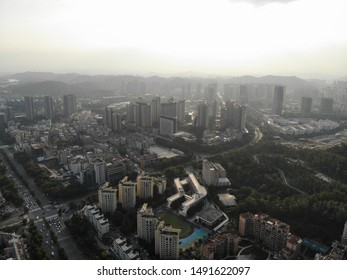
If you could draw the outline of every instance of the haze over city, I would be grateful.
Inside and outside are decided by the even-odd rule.
[[[250,272],[259,279],[259,270],[253,273],[256,264],[232,260],[347,260],[347,33],[346,0],[298,0],[154,0],[100,1],[64,0],[0,0],[0,272],[16,279],[29,278],[17,274],[28,269],[1,267],[1,260],[110,260],[111,268],[104,263],[87,276],[174,276],[199,276],[246,275]],[[341,268],[328,269],[320,264],[311,269],[305,261],[305,271],[312,277],[344,273]],[[300,269],[261,266],[266,277],[285,274],[289,280]],[[150,260],[150,267],[125,268],[114,260]],[[43,266],[30,269],[37,279],[51,279],[53,269]],[[155,265],[158,260],[202,260],[159,269]],[[94,268],[89,265],[79,270],[78,279],[92,279],[81,274]],[[60,273],[66,273],[66,266],[53,276],[61,279]]]
[[[2,0],[0,4],[0,73],[31,71],[74,72],[91,74],[194,75],[296,75],[303,78],[340,78],[346,76],[347,34],[344,29],[347,24],[347,19],[345,15],[346,2],[342,0],[326,1],[322,0],[270,1],[235,0],[207,1],[196,0],[188,1],[179,0],[171,1],[149,0],[112,1],[108,0],[95,1],[63,0],[46,1]]]

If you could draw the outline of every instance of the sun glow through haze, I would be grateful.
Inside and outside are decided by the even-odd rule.
[[[261,5],[253,5],[252,1],[212,0],[177,0],[173,1],[153,0],[129,0],[125,1],[103,0],[94,1],[72,0],[57,0],[53,1],[35,0],[1,0],[0,5],[0,60],[2,67],[1,71],[38,70],[66,71],[115,72],[162,72],[167,73],[192,71],[221,74],[260,74],[264,73],[285,74],[319,74],[344,75],[347,71],[346,66],[347,34],[345,30],[347,19],[344,14],[347,3],[343,0],[308,0],[286,1],[269,1]]]

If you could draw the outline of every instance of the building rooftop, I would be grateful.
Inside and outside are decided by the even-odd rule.
[[[197,218],[200,218],[206,221],[211,224],[212,224],[216,221],[222,217],[223,217],[223,213],[215,208],[211,207],[210,207],[197,214]]]
[[[218,194],[219,199],[225,207],[226,206],[236,206],[237,204],[235,198],[235,196],[228,193],[224,193],[222,194]]]

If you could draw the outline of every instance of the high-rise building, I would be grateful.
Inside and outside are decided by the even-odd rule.
[[[105,182],[106,180],[106,166],[105,162],[101,159],[95,159],[93,162],[93,166],[95,173],[95,178],[96,184],[100,184]]]
[[[185,98],[186,96],[186,86],[184,85],[182,85],[182,98]]]
[[[331,98],[323,97],[321,100],[320,113],[325,114],[329,114],[333,113],[333,98]]]
[[[29,96],[25,96],[24,98],[25,104],[25,110],[26,116],[28,120],[33,120],[35,115],[34,112],[34,106],[33,97]]]
[[[146,176],[142,173],[137,176],[137,196],[141,199],[146,198],[153,197],[153,192],[154,182],[153,177],[147,176]]]
[[[152,105],[148,104],[141,103],[140,107],[140,111],[141,127],[146,127],[144,128],[152,127],[152,119],[151,106]]]
[[[241,237],[248,237],[253,235],[253,226],[254,214],[247,212],[249,213],[241,213],[239,217],[239,233]]]
[[[177,103],[175,102],[169,102],[165,103],[161,103],[161,115],[164,116],[173,117],[177,117]]]
[[[112,118],[112,131],[121,131],[122,129],[122,115],[119,113],[113,113]]]
[[[197,84],[196,93],[196,98],[198,99],[202,98],[201,97],[202,86],[201,83],[199,83]]]
[[[70,95],[64,95],[63,97],[64,113],[64,117],[69,117],[76,112],[77,108],[77,102],[76,95],[72,94],[68,94]]]
[[[109,213],[113,214],[117,207],[117,189],[113,187],[110,186],[109,182],[105,182],[98,191],[98,195],[99,205],[103,213]]]
[[[272,114],[279,115],[283,114],[282,113],[283,105],[284,94],[285,88],[284,86],[275,86],[274,88],[273,103],[272,110]]]
[[[127,110],[127,116],[126,118],[128,123],[137,123],[137,117],[138,119],[137,112],[137,104],[133,102],[132,101],[129,105],[128,103]]]
[[[95,173],[94,169],[90,168],[88,168],[85,170],[80,172],[81,176],[80,182],[87,187],[95,187],[96,183],[95,177]]]
[[[240,214],[239,223],[239,232],[241,236],[249,236],[253,237],[257,241],[261,241],[265,246],[274,251],[281,251],[286,245],[286,240],[290,233],[290,226],[276,219],[272,218],[269,215],[263,214],[242,213],[244,214]]]
[[[160,134],[166,136],[172,136],[173,134],[177,132],[177,119],[174,117],[161,116],[160,119]]]
[[[181,231],[180,229],[176,229],[171,226],[167,225],[165,225],[164,221],[160,221],[156,228],[155,233],[155,253],[157,256],[158,254],[160,259],[165,260],[173,260],[178,259],[179,255],[179,235]]]
[[[51,96],[46,96],[44,97],[45,111],[45,118],[48,119],[53,119],[54,117],[54,105],[53,100]]]
[[[137,126],[147,128],[152,126],[152,120],[151,105],[144,102],[137,102],[136,124]]]
[[[218,112],[218,104],[217,100],[214,100],[212,106],[212,116],[215,120],[216,119]]]
[[[247,85],[239,85],[239,97],[238,102],[241,104],[245,104],[249,102],[249,96],[248,89]]]
[[[202,178],[205,184],[211,186],[219,186],[226,185],[226,186],[230,185],[230,181],[226,178],[226,172],[224,168],[218,163],[213,163],[209,161],[204,159],[202,163]],[[220,178],[221,179],[223,180],[221,182]]]
[[[217,83],[211,83],[210,85],[209,83],[205,89],[205,99],[209,101],[210,102],[211,102],[216,99],[217,93]]]
[[[152,122],[154,124],[158,124],[160,120],[161,110],[160,96],[159,98],[158,96],[153,98],[151,104]]]
[[[12,107],[7,107],[6,110],[6,117],[7,121],[12,120],[14,118],[13,109]]]
[[[312,109],[312,97],[302,97],[301,102],[301,112],[304,114],[310,114]]]
[[[119,182],[118,187],[119,197],[119,201],[122,205],[122,207],[126,209],[129,208],[134,208],[136,204],[136,190],[137,184],[136,182],[128,181],[128,177],[126,176]]]
[[[237,234],[230,233],[229,231],[225,233],[216,235],[205,242],[201,245],[201,259],[217,260],[222,259],[230,255],[235,255],[238,251],[239,246],[240,238]]]
[[[192,92],[191,89],[191,85],[189,82],[187,85],[187,96],[190,100],[192,96],[191,97]]]
[[[341,239],[342,243],[345,243],[343,244],[347,245],[347,220],[344,225],[344,229],[342,235],[342,241]]]
[[[122,116],[118,111],[117,107],[115,106],[109,105],[111,106],[107,106],[105,111],[105,125],[110,128],[113,132],[120,131],[122,130]]]
[[[240,86],[238,85],[228,84],[224,84],[224,100],[233,100],[239,102],[240,100],[239,94],[240,92]],[[244,93],[244,90],[243,91]]]
[[[177,119],[179,123],[183,122],[185,119],[185,101],[184,99],[179,101],[178,100],[176,107],[177,112],[176,113]]]
[[[158,218],[154,215],[152,208],[148,207],[147,203],[144,203],[142,207],[137,213],[137,237],[146,240],[147,242],[151,242],[155,237],[155,232],[156,226],[159,222]]]
[[[207,128],[208,124],[208,116],[207,103],[204,101],[200,101],[197,108],[197,120],[196,124],[198,127]]]
[[[221,125],[223,128],[227,128],[227,127],[241,130],[245,130],[246,118],[246,107],[235,102],[236,101],[229,100],[225,102],[225,106],[222,110],[221,115]]]

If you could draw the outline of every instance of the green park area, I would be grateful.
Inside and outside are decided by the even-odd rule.
[[[181,218],[173,214],[167,212],[163,212],[165,213],[160,214],[160,219],[165,221],[166,224],[169,224],[173,226],[173,228],[181,229],[180,238],[184,238],[188,236],[193,233],[193,227],[188,223]]]

